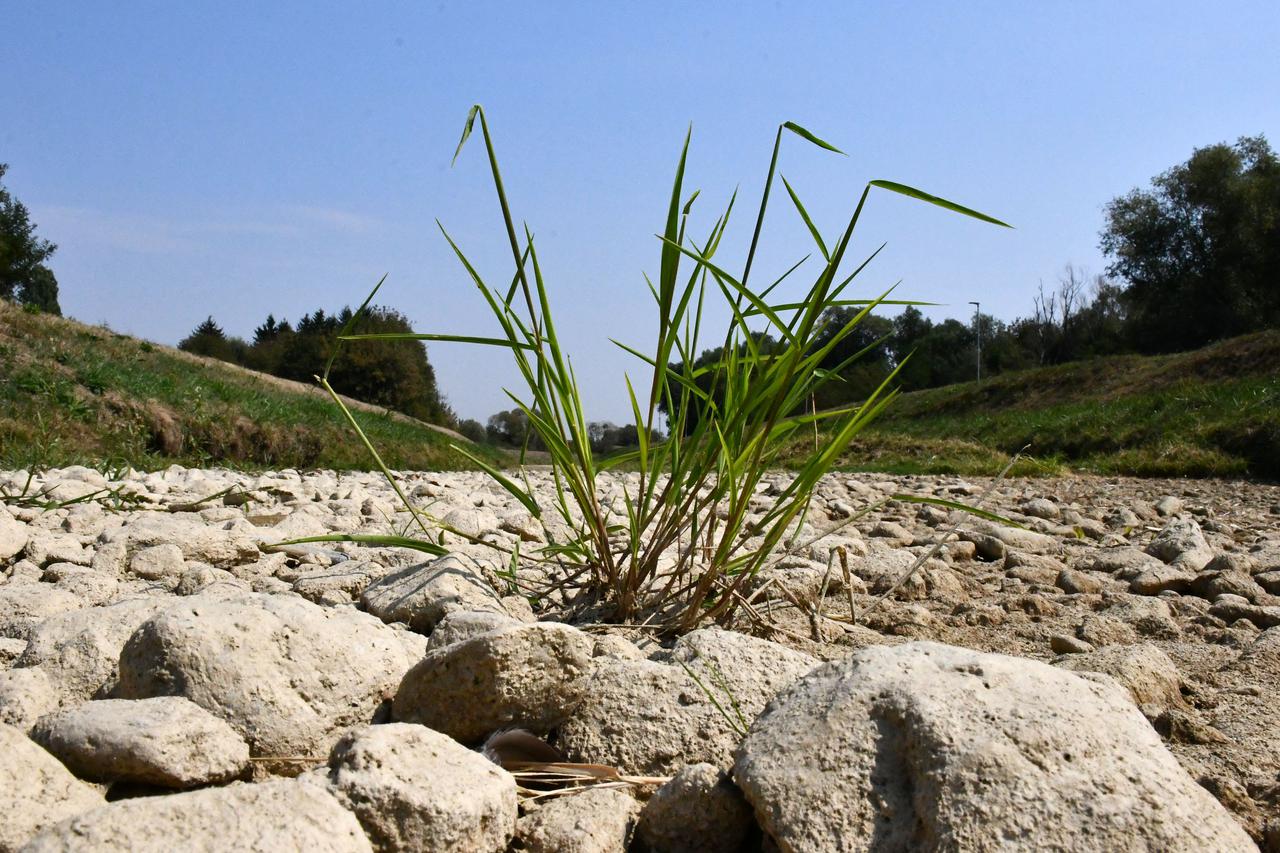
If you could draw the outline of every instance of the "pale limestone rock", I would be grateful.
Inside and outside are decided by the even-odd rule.
[[[397,720],[423,724],[466,743],[477,742],[498,729],[517,726],[543,735],[564,720],[578,702],[591,661],[594,642],[590,636],[565,624],[536,623],[499,629],[428,651],[405,675],[395,695],[392,709]]]
[[[0,724],[0,815],[0,853],[16,851],[33,835],[48,826],[103,805],[105,799],[97,790],[75,778],[59,761],[12,726]]]
[[[1147,553],[1183,571],[1193,574],[1200,571],[1213,559],[1214,555],[1198,523],[1189,517],[1173,517],[1146,548]]]
[[[475,752],[466,749],[447,736],[418,725],[395,723],[357,729],[345,735],[332,750],[326,781],[336,797],[354,812],[378,851],[494,851],[505,851],[515,830],[517,811],[516,783],[512,776]]]
[[[255,853],[277,853],[285,850],[312,853],[371,853],[372,848],[355,817],[321,786],[297,780],[281,780],[252,784],[237,783],[223,788],[211,788],[182,793],[122,800],[90,811],[45,829],[23,848],[24,853],[50,853],[78,851],[118,851],[122,853],[173,853],[177,851],[251,851]]]
[[[0,563],[13,558],[25,549],[30,535],[27,525],[15,520],[5,512],[0,511]]]
[[[1134,702],[1147,718],[1154,718],[1169,710],[1179,710],[1185,707],[1181,691],[1183,683],[1181,675],[1172,660],[1159,648],[1149,643],[1125,646],[1113,646],[1069,657],[1055,663],[1063,668],[1078,672],[1098,672],[1113,678],[1128,691]]]
[[[171,788],[187,788],[209,784],[221,784],[240,776],[249,766],[249,748],[243,739],[225,722],[182,697],[157,697],[139,700],[96,700],[42,717],[35,726],[31,736],[82,778],[105,782],[122,780]]]
[[[86,604],[80,597],[50,584],[35,582],[10,582],[0,586],[0,636],[25,640],[38,623],[50,617],[83,608]]]
[[[522,848],[530,853],[627,853],[641,806],[632,795],[624,790],[605,788],[585,791],[551,799],[520,819],[517,832]]]
[[[682,768],[671,780],[659,787],[646,803],[639,819],[637,835],[646,848],[654,853],[735,853],[746,848],[747,841],[755,829],[755,820],[750,806],[725,772],[709,764],[693,764]]]
[[[730,766],[733,750],[740,740],[739,723],[728,708],[723,714],[690,675],[675,665],[599,657],[582,690],[582,699],[568,720],[557,730],[556,743],[570,761],[606,764],[631,774],[656,775],[671,773],[687,763],[704,762],[723,768]]]
[[[120,683],[115,695],[122,698],[182,695],[227,721],[249,742],[254,755],[322,756],[340,730],[369,721],[411,663],[394,630],[372,617],[349,608],[322,608],[296,597],[243,595],[231,599],[185,598],[142,624],[125,645],[120,656]]]
[[[1248,836],[1213,797],[1186,774],[1124,692],[1110,680],[1092,680],[1037,662],[930,643],[913,643],[893,648],[867,648],[847,659],[819,667],[773,700],[738,750],[734,773],[764,830],[784,849],[825,850],[942,849],[1066,849],[1255,850]]]
[[[176,544],[166,543],[139,549],[129,561],[129,571],[136,576],[147,580],[176,582],[184,571],[185,563],[182,549]]]
[[[449,555],[424,564],[409,567],[389,574],[368,586],[360,597],[363,608],[386,622],[403,621],[416,631],[427,633],[449,613],[461,610],[504,612],[500,598],[473,561],[454,555]]]

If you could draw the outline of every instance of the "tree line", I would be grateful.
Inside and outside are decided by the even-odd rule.
[[[16,302],[34,310],[60,315],[61,309],[58,300],[58,284],[53,272],[46,263],[56,250],[56,244],[35,235],[35,223],[31,222],[28,209],[4,187],[3,180],[9,165],[0,162],[0,298]]]
[[[893,384],[906,391],[935,387],[1005,372],[1122,353],[1156,354],[1194,349],[1221,339],[1280,326],[1280,161],[1262,135],[1197,149],[1187,161],[1155,177],[1150,188],[1136,189],[1108,203],[1099,245],[1109,260],[1105,275],[1089,276],[1069,264],[1052,287],[1039,286],[1028,315],[1007,323],[987,314],[935,323],[911,306],[893,318],[870,315],[823,360],[822,368],[833,370],[856,352],[865,354],[833,376],[810,403],[820,409],[861,401],[898,368]],[[814,346],[820,348],[852,317],[855,307],[829,310],[822,318],[828,331]],[[718,362],[721,348],[701,352],[694,366]],[[762,352],[778,351],[779,343],[766,334],[757,343]],[[703,374],[704,387],[713,387],[713,375]]]
[[[295,325],[270,315],[255,329],[251,340],[227,335],[211,315],[178,344],[182,350],[219,359],[276,376],[309,383],[323,372],[341,330],[352,318],[352,308],[348,307],[329,315],[322,308],[302,316]],[[419,341],[368,340],[342,347],[330,370],[330,382],[337,391],[355,399],[385,407],[431,423],[456,427],[457,419],[437,387],[434,370],[428,361],[426,349]],[[353,333],[367,334],[412,332],[407,317],[390,308],[370,306],[356,323]]]

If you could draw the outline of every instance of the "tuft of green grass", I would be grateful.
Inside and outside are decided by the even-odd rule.
[[[886,296],[850,299],[843,294],[880,249],[843,274],[857,224],[873,189],[902,195],[986,222],[1005,225],[992,217],[894,181],[869,180],[848,220],[835,239],[824,238],[792,185],[781,177],[793,207],[809,231],[818,257],[807,283],[785,297],[774,295],[805,262],[804,258],[764,288],[753,287],[751,273],[784,139],[798,138],[831,154],[841,151],[793,121],[779,125],[749,248],[738,275],[716,256],[736,205],[736,191],[699,239],[691,236],[691,211],[700,192],[684,187],[691,133],[683,141],[663,228],[656,236],[661,254],[657,277],[646,280],[657,309],[657,338],[651,354],[614,341],[640,361],[645,383],[625,379],[640,446],[599,460],[591,454],[587,421],[571,358],[561,345],[535,241],[528,227],[515,227],[484,110],[477,105],[469,112],[454,160],[479,126],[513,263],[510,282],[488,283],[442,224],[439,230],[496,320],[497,335],[342,335],[342,340],[413,339],[501,347],[510,353],[525,385],[510,395],[547,449],[553,487],[549,502],[518,475],[510,477],[478,459],[474,460],[536,517],[553,512],[569,533],[550,543],[538,557],[569,566],[578,606],[617,622],[641,621],[678,633],[708,621],[729,622],[743,602],[746,586],[788,534],[802,524],[818,481],[893,398],[892,376],[862,405],[811,415],[806,406],[814,392],[841,370],[823,371],[818,365]],[[778,465],[794,436],[805,434],[818,422],[831,424],[828,441],[794,460],[797,473],[758,519],[753,503],[765,472]],[[695,357],[705,346],[704,308],[718,301],[731,315],[718,362],[695,368]],[[603,500],[597,481],[600,473],[622,466],[637,471],[636,488],[626,491],[621,508]],[[830,329],[830,308],[856,305],[851,318]],[[666,440],[654,440],[661,404],[670,413]],[[782,343],[766,352],[760,349],[758,332],[766,331]],[[360,437],[384,469],[367,436]]]
[[[348,426],[317,390],[44,313],[28,311],[0,299],[0,468],[19,469],[76,464],[154,469],[173,463],[196,466],[219,465],[251,469],[286,468],[368,469],[367,456],[348,442]],[[458,439],[416,421],[367,407],[357,407],[354,415],[369,434],[377,438],[389,463],[400,469],[474,469],[477,464],[448,445]],[[506,457],[489,448],[472,447],[470,452],[497,465]]]

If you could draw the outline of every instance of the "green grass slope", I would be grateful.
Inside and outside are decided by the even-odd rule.
[[[1147,476],[1247,476],[1280,479],[1280,331],[1273,330],[1229,340],[1195,351],[1164,356],[1121,356],[1006,374],[987,379],[902,395],[841,462],[848,469],[996,475],[1012,455],[1029,444],[1028,457],[1017,464],[1014,474],[1085,472]]]
[[[61,318],[29,313],[0,299],[0,469],[79,464],[153,469],[171,464],[249,468],[311,468],[368,469],[369,455],[334,403],[321,390]],[[469,444],[458,435],[366,405],[351,403],[354,415],[391,468],[442,470],[476,467],[448,444]],[[500,462],[494,450],[476,446],[469,448],[483,458]]]

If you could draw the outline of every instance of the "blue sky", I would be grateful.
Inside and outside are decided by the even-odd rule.
[[[698,207],[704,229],[737,185],[743,198],[720,258],[740,267],[777,124],[796,120],[849,153],[842,158],[788,139],[779,164],[825,232],[839,230],[867,179],[894,179],[984,210],[1018,226],[1009,232],[884,193],[871,199],[854,249],[890,244],[865,276],[864,295],[902,279],[899,296],[942,303],[931,316],[967,316],[971,299],[1005,321],[1027,313],[1039,281],[1051,286],[1068,261],[1097,274],[1106,265],[1096,246],[1104,203],[1186,158],[1195,147],[1262,132],[1280,144],[1280,5],[1247,3],[460,3],[35,3],[5,3],[0,107],[0,161],[11,164],[6,184],[30,209],[42,235],[60,244],[53,262],[66,314],[172,344],[210,313],[230,332],[247,336],[268,312],[287,317],[359,302],[382,273],[390,274],[380,301],[404,312],[421,331],[493,334],[493,322],[434,226],[437,216],[493,281],[508,281],[512,267],[480,146],[448,167],[467,109],[478,100],[488,112],[514,213],[536,232],[564,337],[593,417],[626,420],[623,371],[641,372],[608,338],[647,347],[657,320],[641,272],[657,270],[659,232],[683,133],[694,122],[688,186],[702,188]],[[439,344],[429,349],[442,389],[460,416],[483,419],[509,404],[500,388],[516,379],[501,352]],[[809,237],[784,198],[775,197],[753,279],[780,272],[808,251]]]

